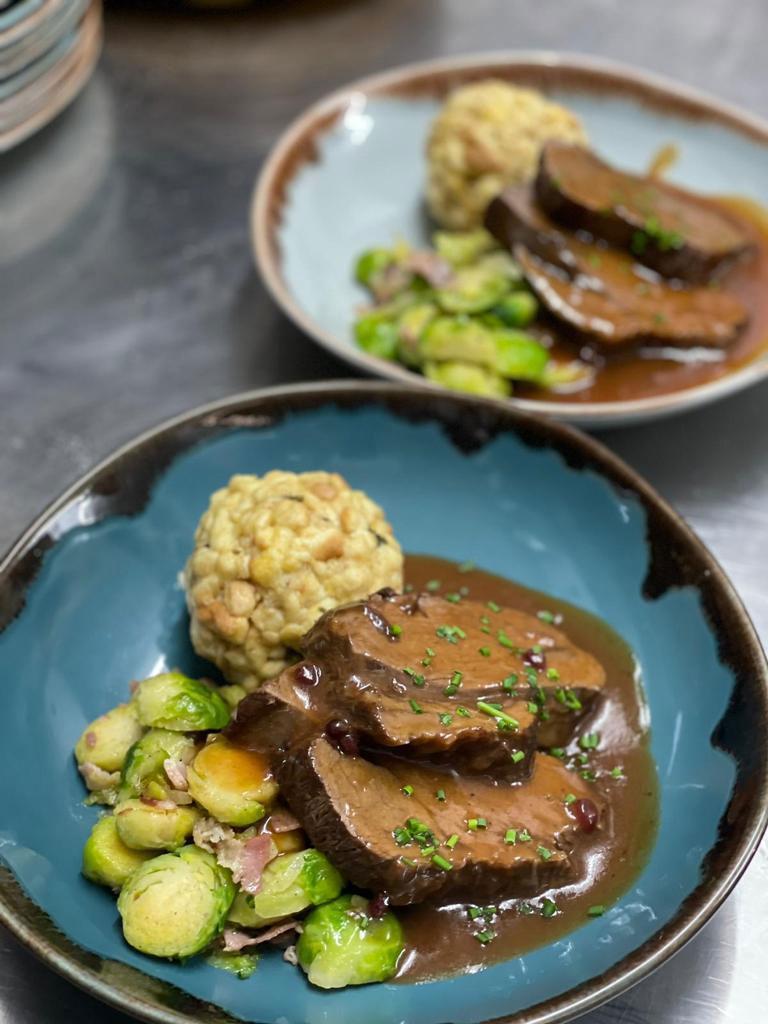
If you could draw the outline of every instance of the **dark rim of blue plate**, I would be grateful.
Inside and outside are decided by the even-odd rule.
[[[405,420],[438,422],[460,452],[478,451],[500,433],[513,433],[530,447],[555,450],[572,469],[593,471],[611,483],[618,493],[631,494],[646,511],[649,567],[644,584],[644,596],[653,600],[672,588],[696,587],[722,660],[736,679],[729,706],[711,740],[735,759],[737,775],[729,804],[719,823],[718,838],[705,859],[700,882],[669,923],[607,971],[566,992],[510,1016],[495,1018],[493,1024],[553,1024],[569,1020],[626,991],[677,952],[707,921],[731,891],[751,859],[768,824],[768,666],[753,625],[724,571],[684,521],[642,478],[600,443],[568,426],[515,410],[502,402],[372,382],[344,381],[289,386],[242,394],[191,410],[140,435],[84,475],[35,519],[0,563],[0,632],[23,611],[25,596],[47,553],[64,534],[82,522],[77,512],[87,505],[89,523],[115,515],[132,515],[143,509],[154,484],[178,455],[201,441],[235,428],[259,429],[277,424],[285,415],[332,405],[346,409],[376,405]],[[113,1007],[158,1024],[228,1024],[236,1018],[172,985],[123,964],[104,959],[74,944],[25,893],[10,871],[0,865],[0,920],[24,945],[65,978]]]

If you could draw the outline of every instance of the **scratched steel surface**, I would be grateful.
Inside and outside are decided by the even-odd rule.
[[[112,448],[147,426],[181,409],[238,390],[294,380],[347,376],[350,370],[316,348],[277,313],[251,269],[246,212],[252,180],[266,151],[287,120],[329,88],[369,71],[423,57],[501,47],[567,49],[626,60],[676,77],[768,117],[764,54],[768,17],[764,0],[647,0],[640,4],[611,0],[307,0],[263,2],[237,15],[176,12],[150,1],[107,5],[107,44],[101,70],[76,104],[55,124],[0,162],[0,548],[5,546],[45,502]],[[768,416],[768,384],[712,408],[669,422],[605,433],[603,439],[651,480],[687,517],[729,572],[764,638],[768,635],[768,461],[763,453]],[[593,1024],[758,1024],[768,1012],[768,845],[764,845],[739,886],[711,924],[677,958],[629,993],[582,1019]],[[0,1024],[115,1024],[126,1019],[67,985],[0,931]]]

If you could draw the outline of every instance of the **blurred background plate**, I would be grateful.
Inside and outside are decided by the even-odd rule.
[[[396,363],[371,356],[356,345],[352,331],[355,311],[368,297],[353,279],[353,262],[362,251],[402,238],[416,245],[428,244],[431,227],[424,211],[425,147],[429,126],[446,95],[454,88],[480,79],[497,78],[539,90],[579,115],[596,150],[620,167],[643,171],[663,144],[675,143],[681,156],[668,175],[670,181],[703,193],[745,196],[768,206],[768,124],[705,95],[661,77],[602,59],[547,52],[516,52],[451,58],[404,66],[351,83],[314,104],[288,127],[268,158],[255,191],[250,222],[256,262],[273,297],[298,326],[335,355],[369,373],[432,388],[440,386]],[[647,398],[612,401],[508,399],[513,405],[586,426],[604,426],[643,421],[698,407],[768,377],[768,357],[763,349],[753,360],[709,382]]]
[[[18,73],[53,48],[58,41],[69,34],[78,24],[88,6],[88,0],[72,0],[67,3],[53,2],[50,16],[24,35],[16,42],[9,45],[0,42],[0,81]]]
[[[72,19],[77,20],[85,5],[82,0],[73,0],[63,7],[57,7],[58,28],[66,34],[57,40],[52,47],[18,73],[0,80],[0,152],[7,150],[32,134],[53,119],[80,91],[92,73],[101,49],[102,35],[102,13],[100,0],[90,0],[82,20],[72,29]]]

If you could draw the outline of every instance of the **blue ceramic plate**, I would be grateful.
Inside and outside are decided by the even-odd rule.
[[[642,171],[663,144],[676,143],[681,155],[669,175],[670,180],[704,193],[750,197],[768,207],[768,124],[669,80],[598,59],[548,53],[512,53],[456,58],[406,66],[355,82],[319,101],[287,129],[265,164],[254,197],[251,220],[256,261],[266,284],[286,313],[320,344],[366,372],[432,388],[440,387],[397,364],[368,355],[356,345],[351,334],[356,308],[367,301],[367,293],[352,280],[353,261],[364,249],[389,244],[399,237],[418,244],[428,242],[430,230],[423,208],[425,142],[430,123],[449,90],[473,80],[494,77],[538,89],[578,113],[596,150],[620,167]],[[768,376],[768,355],[762,356],[712,382],[655,397],[608,402],[555,402],[512,398],[513,405],[584,425],[607,425],[650,419],[696,407],[736,391]]]
[[[745,612],[717,564],[679,518],[636,475],[598,444],[563,426],[517,413],[507,405],[384,385],[347,383],[244,395],[191,413],[144,435],[81,480],[33,524],[0,566],[0,773],[4,781],[0,839],[0,920],[67,978],[122,1009],[159,1022],[244,1020],[264,1024],[468,1024],[495,1019],[536,1022],[564,1021],[628,987],[672,954],[707,920],[743,871],[766,824],[768,688],[764,658]],[[83,806],[83,790],[72,759],[73,744],[88,720],[125,697],[127,682],[177,665],[191,672],[199,670],[188,641],[184,599],[176,580],[210,493],[236,472],[262,473],[272,468],[336,470],[383,505],[406,550],[463,558],[578,604],[607,619],[633,646],[642,668],[653,719],[652,743],[661,781],[661,823],[652,858],[634,886],[610,912],[547,947],[475,974],[420,985],[379,985],[328,993],[314,989],[276,953],[266,954],[250,981],[240,981],[197,960],[185,966],[145,958],[122,943],[113,897],[79,877],[81,847],[98,812]]]

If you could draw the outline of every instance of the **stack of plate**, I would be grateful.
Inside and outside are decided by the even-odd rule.
[[[99,54],[101,43],[101,0],[0,0],[0,152],[7,150],[38,130],[60,112],[80,91],[90,76]]]

